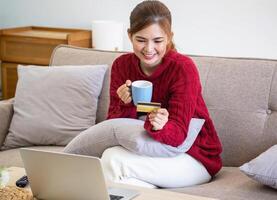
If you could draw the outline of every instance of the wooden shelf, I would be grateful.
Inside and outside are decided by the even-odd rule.
[[[1,70],[2,70],[2,91],[4,99],[10,98],[14,96],[17,80],[17,64],[22,64],[29,65],[27,64],[40,65],[49,65],[50,58],[53,50],[57,45],[62,44],[66,44],[76,46],[89,48],[92,46],[91,31],[89,30],[78,29],[60,28],[45,27],[33,26],[27,27],[20,27],[16,28],[4,29],[0,30],[0,60],[2,60]]]

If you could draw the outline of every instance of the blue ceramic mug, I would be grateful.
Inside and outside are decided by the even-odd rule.
[[[140,80],[132,82],[131,88],[132,94],[132,98],[135,105],[137,105],[138,102],[151,102],[152,97],[153,85],[151,82],[143,80]]]

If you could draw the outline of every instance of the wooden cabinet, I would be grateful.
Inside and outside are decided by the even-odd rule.
[[[1,65],[2,71],[2,90],[3,98],[10,98],[14,96],[15,92],[16,84],[18,79],[17,78],[17,64],[13,63],[2,63],[2,67]]]
[[[37,65],[41,65],[48,66],[53,49],[60,44],[65,44],[89,48],[92,44],[91,35],[91,31],[87,30],[75,29],[58,28],[40,27],[36,27],[32,26],[30,27],[26,27],[6,29],[1,30],[0,35],[0,60],[2,61],[1,68],[2,76],[1,74],[2,84],[2,94],[4,99],[10,98],[14,96],[16,87],[17,79],[17,65],[20,64],[29,65],[27,64]]]

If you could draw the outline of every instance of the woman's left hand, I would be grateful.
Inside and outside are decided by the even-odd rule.
[[[152,126],[153,126],[153,130],[161,130],[164,126],[167,123],[169,114],[167,110],[168,109],[162,108],[159,109],[154,111],[152,111],[149,115],[149,120]]]

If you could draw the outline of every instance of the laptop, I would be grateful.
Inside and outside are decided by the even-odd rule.
[[[21,148],[20,152],[33,195],[38,199],[55,200],[108,200],[112,199],[121,200],[128,200],[133,198],[138,195],[138,191],[119,188],[107,188],[101,164],[100,158],[87,156],[45,151],[26,148]]]

